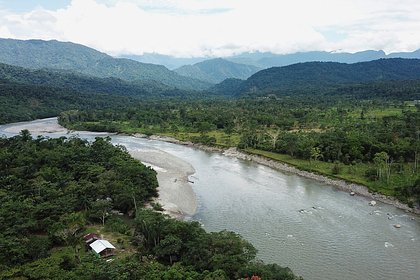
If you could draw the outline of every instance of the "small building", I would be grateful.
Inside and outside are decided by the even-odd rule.
[[[83,238],[86,244],[86,245],[90,245],[92,243],[97,240],[98,240],[102,239],[96,234],[94,233],[91,233],[84,235]]]
[[[102,257],[106,257],[111,256],[115,254],[115,249],[116,249],[109,241],[100,239],[95,241],[89,245],[95,253]]]

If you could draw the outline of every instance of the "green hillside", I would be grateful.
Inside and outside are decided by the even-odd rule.
[[[188,77],[192,78],[197,79],[211,83],[219,83],[226,79],[231,78],[242,79],[246,79],[261,69],[257,67],[250,65],[240,64],[228,61],[224,59],[218,58],[197,63],[193,65],[186,65],[174,70],[179,74]]]
[[[81,109],[89,110],[96,109],[107,109],[111,108],[124,110],[130,104],[136,104],[148,99],[172,98],[176,97],[185,99],[196,98],[203,96],[200,92],[189,91],[172,88],[155,81],[138,81],[130,82],[115,78],[98,78],[75,73],[55,70],[32,70],[0,63],[0,123],[14,122],[56,116],[63,111]]]
[[[315,62],[301,63],[283,67],[275,67],[260,71],[245,81],[242,87],[242,92],[257,91],[278,91],[292,89],[300,89],[304,88],[333,86],[337,84],[356,83],[374,81],[407,80],[420,79],[420,60],[416,59],[382,59],[373,61],[349,64],[326,62]]]
[[[161,65],[148,64],[126,59],[122,59],[114,58],[108,55],[82,45],[67,42],[35,40],[22,40],[0,39],[0,62],[12,65],[33,69],[41,69],[45,68],[76,71],[80,73],[102,78],[112,77],[130,81],[138,80],[143,81],[152,80],[160,82],[168,86],[191,90],[202,90],[208,88],[210,84],[182,76],[172,71]]]

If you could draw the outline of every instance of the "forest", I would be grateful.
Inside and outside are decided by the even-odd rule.
[[[288,269],[275,264],[267,265],[255,259],[257,250],[248,242],[235,233],[226,231],[207,233],[198,222],[186,222],[172,219],[159,212],[160,207],[154,203],[154,210],[146,207],[157,194],[156,172],[130,157],[124,147],[111,145],[109,138],[97,138],[92,142],[76,138],[61,137],[56,139],[45,138],[40,136],[34,139],[27,130],[23,130],[19,135],[11,138],[0,138],[0,255],[0,279],[180,279],[247,279],[254,276],[254,279],[299,279]],[[99,232],[112,241],[117,247],[116,257],[110,262],[106,262],[86,249],[81,236],[93,232]]]

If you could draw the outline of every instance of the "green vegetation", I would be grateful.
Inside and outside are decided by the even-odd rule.
[[[355,99],[349,94],[346,98],[342,96],[331,97],[298,95],[294,97],[253,99],[211,100],[152,102],[144,103],[126,110],[76,111],[62,113],[59,119],[60,123],[73,129],[86,129],[96,131],[117,131],[127,133],[159,134],[174,137],[181,140],[225,147],[234,146],[291,164],[303,169],[367,185],[371,191],[395,196],[412,206],[420,202],[420,191],[418,187],[420,142],[419,138],[420,124],[419,106],[412,103],[401,101],[402,95],[396,95],[390,100],[385,99],[361,100]]]
[[[1,190],[0,226],[1,238],[0,263],[4,265],[14,265],[24,263],[45,255],[53,244],[75,244],[74,236],[86,223],[86,216],[96,222],[101,216],[97,214],[104,205],[99,205],[99,201],[106,201],[107,213],[111,208],[126,214],[157,195],[157,186],[156,173],[130,157],[124,149],[112,146],[107,138],[98,138],[92,143],[76,138],[45,139],[40,137],[32,141],[29,131],[22,131],[21,135],[8,139],[0,139],[0,182]]]
[[[56,116],[63,111],[77,109],[89,110],[94,109],[123,109],[132,104],[137,104],[146,99],[172,98],[181,97],[185,99],[199,98],[204,95],[197,92],[174,89],[154,81],[137,82],[129,82],[113,78],[102,79],[69,72],[45,70],[32,70],[0,63],[0,124]]]
[[[106,94],[82,93],[64,89],[49,87],[30,85],[19,84],[7,82],[0,82],[0,124],[44,118],[57,116],[60,112],[75,109],[80,109],[84,110],[95,109],[117,108],[124,109],[129,104],[134,104],[135,100],[132,98]]]
[[[50,70],[40,69],[42,70],[32,70],[0,63],[0,80],[4,83],[10,83],[57,88],[85,93],[97,93],[119,95],[146,98],[168,97],[175,96],[186,96],[198,93],[194,92],[176,89],[155,81],[126,81],[116,78],[99,78],[66,71]]]
[[[185,222],[172,219],[152,210],[145,210],[144,205],[157,195],[156,172],[132,158],[123,147],[112,145],[108,138],[98,138],[92,143],[76,138],[47,139],[42,137],[34,138],[25,130],[13,138],[0,138],[0,279],[150,279],[195,279],[199,280],[222,279],[240,279],[257,275],[265,279],[297,279],[289,269],[274,265],[267,265],[255,260],[256,250],[252,245],[233,232],[206,233],[198,222]],[[116,246],[116,255],[111,262],[98,257],[85,248],[81,236],[92,232],[101,234]]]

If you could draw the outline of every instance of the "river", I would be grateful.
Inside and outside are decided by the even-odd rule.
[[[164,151],[188,162],[194,167],[196,173],[189,177],[198,200],[198,208],[196,214],[189,218],[201,222],[206,230],[217,231],[225,229],[238,232],[259,250],[258,257],[267,262],[273,262],[290,267],[293,271],[306,279],[321,280],[347,279],[346,280],[420,279],[420,218],[405,212],[390,205],[379,203],[374,207],[368,205],[368,199],[358,196],[351,196],[330,186],[292,174],[280,172],[264,166],[215,153],[202,151],[194,148],[163,142],[118,135],[111,135],[113,143],[125,145],[129,149],[156,149]],[[96,136],[108,135],[102,133],[80,132],[68,134],[60,130],[50,133],[39,131],[37,132],[51,137],[78,135],[83,138],[91,139]],[[0,126],[0,135],[13,136],[8,130],[16,124]],[[55,123],[56,119],[32,121],[41,125],[46,122]],[[394,224],[400,224],[402,228],[396,229]]]

